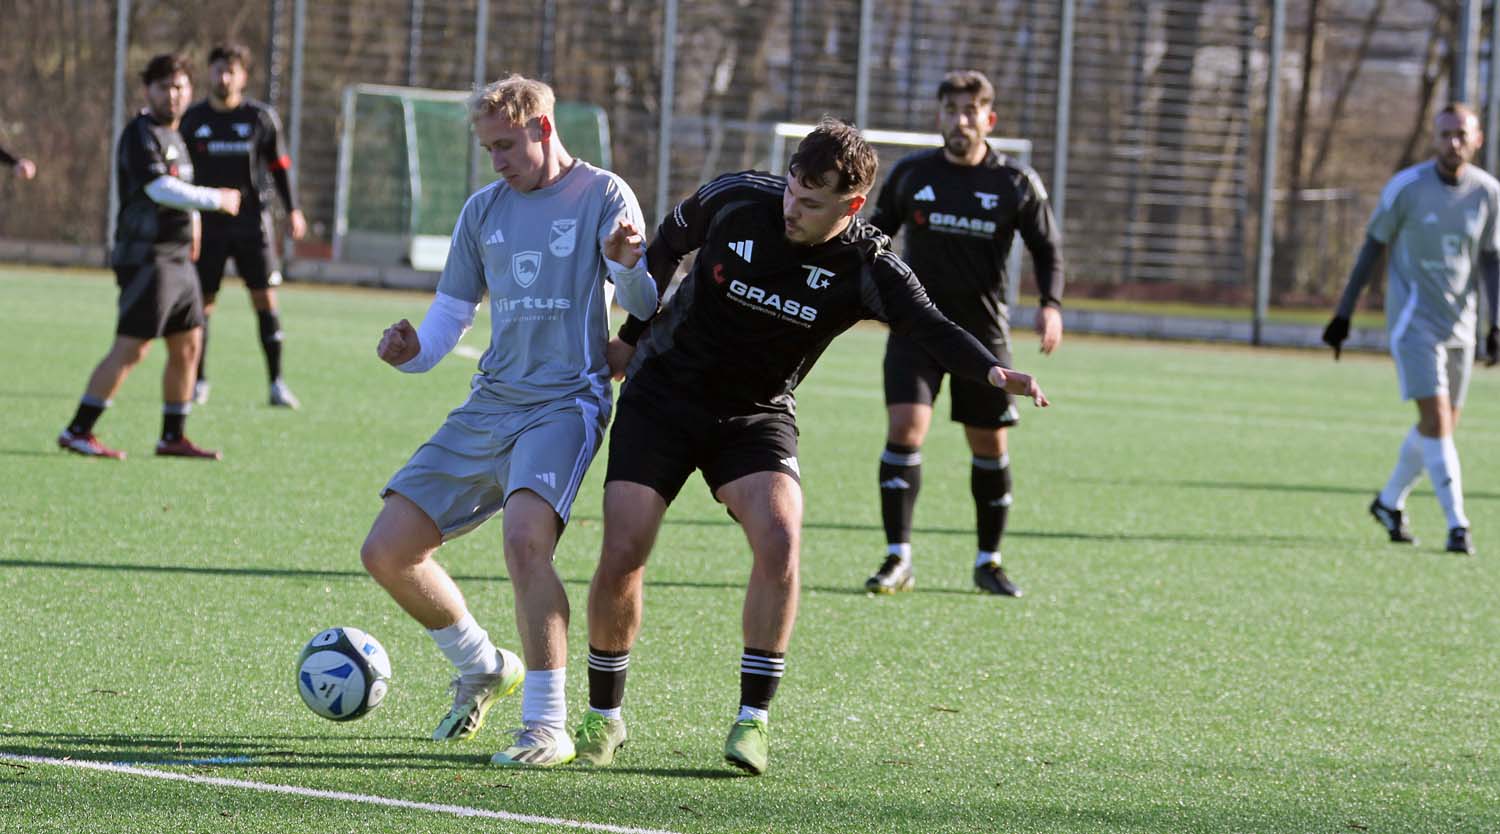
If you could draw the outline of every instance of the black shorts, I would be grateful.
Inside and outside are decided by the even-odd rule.
[[[893,333],[889,336],[884,361],[885,400],[887,405],[910,404],[932,405],[940,391],[946,370],[916,342]],[[1019,424],[1019,412],[1008,392],[988,384],[954,376],[951,391],[951,420],[974,428],[1002,428]],[[990,341],[987,346],[1005,368],[1012,367],[1012,360],[1007,341]]]
[[[797,429],[794,416],[778,411],[723,416],[689,395],[647,388],[628,383],[620,396],[610,436],[606,481],[627,481],[651,487],[670,504],[694,470],[700,470],[712,494],[726,484],[750,474],[772,471],[784,473],[801,482],[797,462]]]
[[[250,290],[261,290],[280,285],[279,263],[273,244],[275,239],[271,218],[268,213],[262,213],[259,229],[246,229],[242,227],[208,222],[204,223],[200,254],[197,264],[198,279],[205,297],[216,296],[220,288],[227,260],[233,257],[238,273]]]
[[[203,325],[204,320],[202,298],[196,276],[184,246],[180,255],[160,256],[141,265],[114,267],[119,290],[117,335],[147,340],[192,330]]]

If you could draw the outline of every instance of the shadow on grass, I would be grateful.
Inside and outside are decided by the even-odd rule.
[[[1322,484],[1306,484],[1271,482],[1152,479],[1111,479],[1086,477],[1069,479],[1077,483],[1088,483],[1115,486],[1137,486],[1151,488],[1173,487],[1200,490],[1213,490],[1239,492],[1279,492],[1297,494],[1314,494],[1359,496],[1367,500],[1379,490],[1380,483],[1357,486]],[[1463,496],[1467,499],[1488,500],[1500,499],[1500,493],[1466,490]],[[1416,491],[1432,494],[1430,488]]]
[[[246,768],[309,769],[340,767],[433,770],[467,766],[480,767],[496,775],[528,772],[489,767],[489,754],[428,753],[384,750],[378,751],[328,750],[330,746],[375,742],[402,742],[424,746],[431,745],[424,736],[359,736],[356,740],[309,734],[257,735],[214,735],[202,734],[162,735],[100,734],[15,731],[0,733],[0,753],[77,761],[91,761],[124,766],[184,767],[199,772]],[[663,767],[626,767],[592,768],[569,765],[558,770],[593,773],[604,777],[612,774],[691,779],[724,779],[745,778],[726,764],[723,768]],[[22,772],[34,768],[31,764],[0,762]]]

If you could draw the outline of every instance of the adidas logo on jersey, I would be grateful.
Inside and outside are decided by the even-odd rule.
[[[496,229],[485,242],[485,244],[490,246],[502,244],[505,240],[502,233],[499,229]]]
[[[193,134],[194,138],[206,138],[212,136],[212,130],[209,125],[205,124],[199,127]]]
[[[748,263],[752,261],[753,240],[747,240],[745,241],[733,242],[729,244],[729,248],[744,261]]]
[[[931,202],[936,200],[935,193],[930,185],[926,185],[913,196],[913,201],[924,201]]]
[[[556,477],[554,472],[547,472],[535,475],[537,479],[546,484],[549,488],[556,489]]]
[[[799,477],[800,477],[800,471],[797,458],[794,456],[780,459],[780,462]]]

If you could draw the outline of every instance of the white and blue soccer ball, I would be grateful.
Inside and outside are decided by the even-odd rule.
[[[375,638],[356,628],[337,627],[324,630],[311,639],[302,650],[298,660],[297,680],[299,693],[309,708],[322,717],[336,721],[349,721],[365,715],[380,704],[388,691],[391,675],[390,659],[382,645]]]

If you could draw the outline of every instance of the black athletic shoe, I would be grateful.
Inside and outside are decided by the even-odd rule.
[[[1447,552],[1465,555],[1475,555],[1475,550],[1470,539],[1468,527],[1454,527],[1449,530],[1446,548]]]
[[[1022,596],[1022,591],[1015,584],[1010,581],[1000,564],[996,562],[974,567],[973,580],[980,591],[991,594],[1018,597]]]
[[[1390,541],[1394,543],[1415,544],[1416,542],[1406,524],[1403,510],[1389,508],[1382,504],[1378,494],[1369,505],[1369,512],[1372,516],[1388,533]]]

